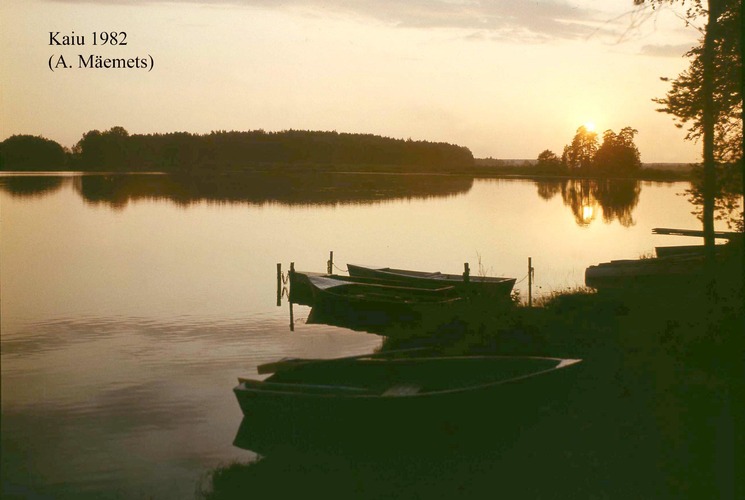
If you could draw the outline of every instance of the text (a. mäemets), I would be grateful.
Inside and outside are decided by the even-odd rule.
[[[150,71],[154,65],[154,61],[151,55],[142,57],[120,58],[112,58],[91,54],[84,55],[78,54],[75,60],[77,65],[66,60],[64,55],[58,55],[54,54],[49,58],[48,65],[50,70],[77,68],[100,69],[142,69]]]
[[[111,49],[117,52],[116,57],[93,53],[80,53],[73,55],[65,53],[52,54],[48,60],[48,67],[53,72],[59,69],[102,69],[129,70],[134,69],[150,71],[154,68],[154,60],[151,54],[126,55],[121,53],[128,49],[128,35],[126,31],[92,31],[84,34],[80,34],[73,31],[68,32],[50,31],[48,40],[50,46],[58,47],[62,50],[67,47],[80,47],[88,45]]]

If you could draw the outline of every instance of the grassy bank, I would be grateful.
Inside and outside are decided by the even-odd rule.
[[[513,451],[514,474],[523,475],[536,466],[536,450],[550,443],[564,451],[546,460],[535,474],[552,479],[551,490],[538,486],[528,498],[543,497],[564,498],[572,496],[614,498],[742,498],[742,463],[737,460],[742,455],[743,389],[745,370],[743,295],[741,258],[736,252],[719,270],[713,283],[706,279],[692,279],[684,286],[661,283],[619,290],[578,290],[556,293],[534,308],[516,307],[507,315],[463,315],[464,320],[438,329],[441,342],[454,352],[487,352],[581,358],[586,362],[585,372],[572,395],[572,409],[558,421],[530,431],[535,435]],[[386,347],[402,347],[428,340],[424,337],[418,340],[400,338],[387,342]],[[522,498],[520,481],[512,484],[513,492]],[[558,433],[569,433],[574,438],[567,444]],[[563,466],[557,467],[553,460],[567,460]]]
[[[737,253],[718,271],[715,282],[693,278],[687,286],[659,284],[616,290],[574,290],[556,293],[531,309],[514,303],[499,308],[473,300],[445,319],[434,320],[423,328],[390,332],[383,349],[430,346],[449,354],[476,353],[519,354],[582,358],[584,365],[562,411],[527,425],[509,439],[473,449],[465,448],[459,440],[445,444],[423,441],[417,451],[398,449],[395,445],[378,453],[367,447],[349,455],[296,453],[292,450],[248,464],[233,464],[212,472],[200,487],[205,498],[241,498],[269,493],[276,499],[321,492],[328,498],[742,498],[741,478],[743,367],[743,337],[745,333],[741,257]],[[493,429],[469,430],[485,443],[500,424],[496,421]],[[377,423],[396,436],[396,418]]]

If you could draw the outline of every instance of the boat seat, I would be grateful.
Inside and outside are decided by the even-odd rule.
[[[401,385],[396,385],[389,388],[384,392],[383,391],[382,396],[407,396],[417,394],[421,389],[420,385],[410,384],[399,384]]]
[[[362,394],[370,392],[368,388],[338,385],[316,384],[289,382],[280,382],[264,381],[251,379],[239,378],[239,382],[247,389],[259,390],[300,392],[313,393],[351,393]]]

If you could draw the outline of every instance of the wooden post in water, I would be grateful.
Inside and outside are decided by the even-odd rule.
[[[469,263],[467,262],[465,263],[464,264],[464,271],[463,276],[465,284],[470,282],[470,270]]]
[[[329,259],[327,263],[327,274],[333,274],[333,251],[330,251],[330,254]]]
[[[528,307],[532,307],[532,284],[533,276],[532,257],[529,257],[528,260]]]
[[[290,331],[294,331],[294,322],[293,309],[293,305],[292,301],[288,300],[289,305],[290,319],[290,323],[289,328],[290,326]]]
[[[288,302],[292,303],[292,291],[293,293],[292,287],[293,279],[295,271],[294,262],[290,262],[290,268],[288,272]]]
[[[281,307],[282,285],[282,278],[281,263],[277,263],[277,307]]]

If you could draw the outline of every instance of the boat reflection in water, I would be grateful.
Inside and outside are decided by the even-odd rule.
[[[301,279],[296,272],[293,280],[295,284],[302,279],[309,287],[313,306],[307,322],[313,324],[325,324],[374,333],[383,333],[388,327],[421,325],[423,318],[429,315],[445,312],[462,300],[453,287],[438,284],[415,287],[405,283],[383,280],[337,276],[318,275],[304,272]]]
[[[421,324],[422,318],[419,314],[407,309],[392,311],[378,308],[358,307],[339,307],[333,303],[327,304],[317,304],[312,307],[306,319],[306,324],[334,326],[360,332],[382,335],[386,335],[395,329],[405,329],[409,327],[415,327]]]

